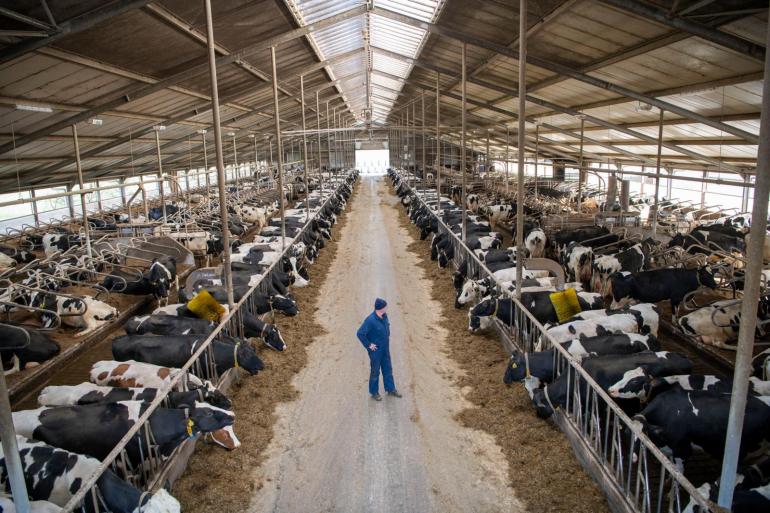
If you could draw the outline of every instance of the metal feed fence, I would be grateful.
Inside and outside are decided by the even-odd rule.
[[[179,372],[161,389],[136,422],[103,461],[96,471],[62,509],[63,513],[92,511],[105,513],[109,511],[99,491],[97,481],[108,468],[125,480],[141,490],[154,491],[163,485],[162,478],[181,450],[179,445],[168,458],[163,458],[151,431],[149,419],[155,410],[166,405],[169,392],[176,390],[187,390],[189,385],[188,372],[203,380],[219,385],[222,377],[217,373],[213,350],[213,342],[228,336],[243,338],[244,328],[242,316],[245,311],[256,316],[255,294],[267,291],[273,273],[282,258],[278,258],[261,276],[259,282],[253,285],[208,337],[197,348]],[[346,182],[345,177],[338,182],[337,187],[323,202],[316,213],[312,215],[294,238],[287,238],[287,245],[281,257],[287,256],[291,250],[293,242],[301,238],[315,217],[329,202]],[[140,462],[130,460],[128,446],[133,443],[137,443]],[[92,510],[86,507],[90,503]]]
[[[497,329],[520,351],[525,354],[535,351],[554,350],[554,379],[566,372],[569,381],[566,406],[554,411],[555,419],[564,432],[569,430],[580,437],[579,450],[594,463],[602,475],[593,477],[600,481],[613,504],[627,511],[642,513],[681,513],[691,499],[704,512],[717,512],[716,506],[699,494],[694,486],[676,467],[673,463],[644,433],[639,423],[632,420],[566,350],[549,335],[544,327],[515,296],[500,283],[486,266],[443,221],[418,193],[417,189],[410,188],[424,207],[432,213],[437,221],[439,234],[447,234],[453,245],[455,267],[465,260],[468,266],[468,277],[491,278],[499,295],[511,299],[509,317],[512,321],[509,326],[496,318]]]

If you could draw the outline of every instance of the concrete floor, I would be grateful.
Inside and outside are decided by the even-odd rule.
[[[407,231],[398,225],[398,202],[383,178],[365,177],[350,207],[350,219],[340,234],[340,250],[322,292],[321,304],[315,315],[328,332],[318,336],[309,350],[309,363],[293,384],[302,392],[298,400],[279,407],[275,435],[257,477],[262,485],[253,498],[251,512],[419,513],[426,512],[515,512],[524,511],[508,484],[507,463],[500,449],[488,434],[461,427],[453,415],[469,405],[449,378],[460,371],[444,352],[438,305],[430,297],[430,284],[416,265],[416,256],[406,250],[411,240]],[[385,397],[382,402],[373,402],[367,394],[368,358],[354,334],[378,295],[388,300],[391,329],[391,348],[396,384],[405,398]]]

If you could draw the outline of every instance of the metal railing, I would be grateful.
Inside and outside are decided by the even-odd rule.
[[[242,337],[244,330],[242,318],[243,311],[256,315],[255,294],[266,290],[272,280],[272,273],[283,258],[279,258],[269,266],[261,276],[259,282],[253,285],[208,337],[197,348],[180,370],[158,393],[134,424],[102,462],[93,475],[88,478],[62,509],[63,513],[76,511],[84,513],[88,511],[86,504],[90,501],[94,512],[104,512],[108,510],[99,492],[97,481],[108,468],[139,489],[151,491],[163,485],[158,479],[180,450],[180,446],[167,458],[162,457],[151,430],[149,420],[154,411],[165,404],[169,392],[180,389],[184,390],[188,389],[188,372],[203,380],[207,380],[216,385],[220,383],[220,377],[217,372],[213,352],[213,342],[227,336]],[[287,238],[287,245],[282,255],[286,256],[292,250],[292,243],[302,237],[315,218],[348,182],[349,174],[341,179],[337,186],[321,204],[316,213],[311,216],[293,239]],[[131,461],[127,448],[132,441],[138,442],[140,462]]]
[[[572,431],[581,437],[588,456],[597,464],[606,479],[614,489],[606,490],[624,502],[626,510],[642,513],[681,513],[691,499],[704,512],[717,511],[712,503],[700,495],[695,487],[677,468],[674,464],[644,433],[639,423],[632,420],[566,350],[549,335],[544,327],[512,293],[504,288],[487,267],[442,220],[406,181],[401,182],[438,221],[438,234],[446,234],[453,243],[455,265],[467,260],[469,277],[489,278],[494,283],[497,295],[510,297],[509,325],[496,318],[497,327],[520,352],[527,353],[537,350],[554,350],[554,379],[567,372],[568,384],[566,405],[553,413],[561,417]]]

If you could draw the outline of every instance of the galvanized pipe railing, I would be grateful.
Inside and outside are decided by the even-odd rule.
[[[173,461],[173,457],[163,460],[157,450],[157,444],[152,443],[152,433],[149,426],[149,418],[155,410],[163,405],[169,392],[179,388],[186,389],[188,372],[200,372],[199,378],[218,384],[220,378],[217,373],[213,355],[212,344],[215,340],[221,340],[224,335],[238,336],[243,333],[241,310],[244,309],[250,313],[256,313],[255,293],[263,291],[277,265],[282,261],[281,257],[269,266],[261,276],[259,282],[253,285],[206,339],[202,342],[176,375],[163,387],[134,424],[102,462],[93,475],[88,478],[62,509],[62,513],[69,513],[73,511],[86,511],[86,501],[91,502],[95,512],[107,511],[106,506],[100,496],[97,481],[107,469],[111,469],[126,480],[149,490],[163,485],[155,481],[169,462]],[[140,442],[140,447],[150,449],[148,454],[142,454],[142,462],[135,468],[130,462],[126,447],[135,438],[144,442],[144,447]],[[293,241],[301,238],[317,214],[321,212],[346,182],[344,178],[322,203],[316,212],[296,235]],[[291,250],[291,243],[283,252],[282,257],[287,255]],[[206,365],[202,365],[200,360],[203,356]]]
[[[554,350],[554,379],[565,372],[569,373],[568,395],[565,408],[554,413],[561,416],[581,437],[590,451],[590,456],[610,479],[630,510],[642,513],[681,513],[691,499],[704,513],[717,511],[712,503],[700,495],[695,487],[677,468],[674,464],[644,433],[639,423],[632,420],[566,350],[550,336],[545,328],[514,295],[504,288],[485,265],[442,220],[406,181],[402,179],[401,184],[409,188],[421,204],[437,218],[439,232],[450,236],[454,249],[455,266],[464,259],[468,262],[468,274],[491,279],[496,285],[497,293],[508,297],[511,301],[510,326],[496,319],[497,326],[521,352],[527,353],[537,350]],[[516,265],[524,265],[521,260]]]

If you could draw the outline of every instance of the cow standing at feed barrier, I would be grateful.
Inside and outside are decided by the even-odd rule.
[[[123,437],[135,424],[147,407],[147,403],[140,401],[124,401],[111,403],[97,403],[82,405],[43,407],[36,409],[13,412],[13,421],[17,433],[28,438],[44,442],[56,447],[102,460],[115,448]],[[231,426],[234,420],[234,414],[206,403],[195,402],[183,408],[156,408],[150,416],[149,427],[162,457],[168,457],[178,445],[188,438],[201,433],[210,433]],[[130,461],[137,465],[141,463],[145,455],[150,454],[146,438],[141,436],[132,439],[125,447]]]
[[[30,499],[37,501],[47,501],[61,508],[76,494],[102,464],[97,459],[51,446],[45,443],[29,440],[22,436],[16,436],[26,485]],[[178,501],[162,488],[153,494],[144,493],[120,478],[108,468],[101,475],[96,483],[101,498],[111,513],[182,513]],[[10,484],[4,456],[0,451],[0,482],[6,492],[10,494]],[[95,513],[94,506],[90,498],[87,494],[82,506],[87,513]]]

